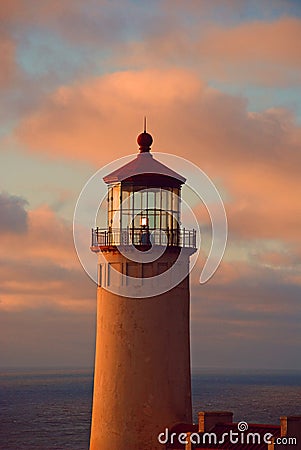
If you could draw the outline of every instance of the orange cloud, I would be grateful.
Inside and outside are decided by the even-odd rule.
[[[0,234],[1,285],[0,292],[0,310],[11,311],[38,309],[55,309],[90,312],[94,310],[95,284],[87,277],[78,260],[74,250],[72,228],[69,224],[55,216],[53,212],[47,206],[28,212],[28,227],[26,233],[8,233]]]
[[[301,81],[300,68],[301,62],[301,20],[293,17],[282,17],[273,21],[260,21],[246,22],[232,26],[219,26],[207,20],[203,22],[201,18],[187,30],[187,26],[174,16],[173,19],[169,19],[165,25],[158,30],[154,28],[142,41],[134,41],[124,44],[120,49],[116,49],[115,59],[127,65],[131,64],[135,67],[152,67],[153,61],[164,67],[188,65],[196,70],[207,80],[213,80],[225,82],[246,82],[268,86],[286,86],[299,85]],[[196,14],[200,14],[201,6],[197,3]],[[231,1],[226,8],[231,10]],[[238,5],[232,5],[236,10]]]
[[[173,153],[188,159],[198,165],[212,178],[218,180],[218,184],[226,199],[230,230],[246,238],[266,237],[291,241],[299,238],[299,231],[301,224],[298,201],[301,187],[299,179],[301,132],[289,110],[272,109],[259,113],[249,113],[245,99],[224,94],[205,85],[192,71],[175,70],[122,72],[59,88],[40,108],[23,120],[16,132],[18,140],[31,151],[74,159],[90,160],[99,167],[111,160],[138,150],[134,140],[146,111],[149,117],[149,128],[154,136],[154,150]]]
[[[1,60],[0,83],[0,89],[4,89],[10,86],[15,78],[17,73],[17,69],[15,61],[15,44],[8,38],[0,34],[0,48]]]
[[[275,238],[282,239],[289,242],[294,241],[299,242],[301,221],[298,204],[301,193],[301,187],[300,182],[294,173],[276,170],[272,166],[270,170],[267,164],[265,167],[254,167],[242,169],[240,174],[235,174],[231,179],[227,176],[227,185],[229,190],[235,195],[232,202],[227,205],[229,216],[229,226],[233,234],[237,233],[245,238],[249,237],[268,238],[272,239]]]
[[[209,30],[205,35],[200,46],[201,51],[208,55],[215,57],[234,62],[250,62],[254,61],[278,63],[300,68],[301,63],[300,59],[301,49],[301,20],[296,18],[286,17],[277,20],[273,22],[257,21],[242,24],[232,28],[221,28],[215,27]]]
[[[8,2],[2,2],[0,9],[0,17],[2,21],[9,22],[15,19],[19,19],[24,23],[38,18],[48,20],[59,15],[62,15],[72,7],[80,7],[80,0],[63,0],[59,1],[46,0],[43,2],[38,3],[33,0],[11,0]]]
[[[166,121],[170,112],[172,105],[189,102],[193,97],[198,95],[201,88],[200,83],[194,75],[186,71],[178,70],[170,70],[163,72],[151,70],[142,72],[121,72],[89,80],[81,84],[76,84],[59,88],[38,110],[23,120],[17,131],[17,138],[30,149],[39,152],[43,149],[49,154],[71,157],[77,159],[85,159],[98,164],[111,161],[112,151],[114,156],[123,156],[125,148],[136,152],[136,144],[133,138],[139,129],[143,116],[147,113],[151,116],[159,118],[166,113]],[[128,131],[133,130],[132,134]]]
[[[6,21],[13,17],[17,15],[19,11],[22,4],[22,0],[12,0],[8,2],[3,2],[1,3],[0,12],[0,17],[1,21]]]
[[[244,79],[253,82],[259,82],[269,85],[300,83],[301,79],[300,73],[301,61],[301,19],[286,17],[273,22],[258,21],[247,23],[231,28],[219,28],[215,27],[209,30],[200,41],[198,47],[199,55],[211,62],[205,68],[214,78],[235,80]]]

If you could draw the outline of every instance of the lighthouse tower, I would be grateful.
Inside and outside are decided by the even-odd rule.
[[[158,440],[158,435],[176,423],[192,423],[190,356],[190,337],[189,314],[190,304],[189,281],[189,256],[196,251],[196,231],[182,228],[180,214],[181,198],[181,188],[186,179],[154,158],[150,151],[152,136],[145,131],[138,136],[139,153],[135,159],[103,178],[108,187],[107,208],[107,228],[103,230],[98,228],[92,230],[92,250],[98,254],[97,325],[93,402],[90,450],[162,450],[163,446]]]

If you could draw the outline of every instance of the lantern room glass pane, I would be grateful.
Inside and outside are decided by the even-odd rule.
[[[149,191],[148,194],[148,210],[153,210],[155,207],[155,192],[151,191]]]
[[[156,210],[161,209],[161,189],[159,189],[155,191],[155,200]]]
[[[108,209],[110,212],[113,208],[113,188],[109,188],[108,193]]]
[[[118,230],[120,227],[120,210],[113,210],[112,213],[112,225],[111,225],[114,230]]]
[[[130,191],[124,190],[122,190],[122,209],[125,210],[130,209]]]
[[[130,195],[130,208],[133,212],[135,205],[134,207],[135,198],[134,191],[132,191]]]
[[[171,213],[167,213],[167,227],[171,230],[173,226],[173,215]]]
[[[174,211],[178,211],[179,209],[179,202],[178,193],[178,189],[174,188],[173,187],[172,196],[172,202],[171,209]]]
[[[178,215],[174,214],[173,213],[172,227],[175,231],[179,226],[179,219]]]
[[[156,216],[154,212],[152,211],[150,212],[149,210],[148,215],[148,225],[149,229],[153,229],[152,230],[156,228]]]
[[[134,209],[138,211],[142,210],[141,209],[141,193],[140,191],[136,191],[135,193],[134,191]]]
[[[167,190],[166,193],[167,197],[166,202],[167,200],[166,209],[168,211],[172,210],[172,194],[171,190]]]
[[[162,211],[166,211],[167,209],[167,191],[164,189],[162,189],[161,194],[161,203],[160,208]]]
[[[138,214],[137,215],[136,214],[132,223],[132,226],[134,226],[134,228],[139,229],[141,228],[141,216],[142,215]]]
[[[145,191],[141,191],[142,202],[141,207],[142,209],[146,209],[147,207],[147,198],[148,194],[147,190],[143,190]]]
[[[113,210],[119,210],[120,208],[120,184],[114,185],[112,194],[113,196]]]
[[[157,229],[160,229],[160,214],[158,210],[157,209],[155,216],[154,223],[155,221],[155,227],[153,228]]]

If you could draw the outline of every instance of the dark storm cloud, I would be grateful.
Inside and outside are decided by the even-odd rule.
[[[17,196],[11,195],[3,191],[0,195],[0,232],[23,233],[27,231],[27,213],[24,207],[29,203],[21,197]]]

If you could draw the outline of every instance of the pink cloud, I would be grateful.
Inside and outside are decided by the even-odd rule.
[[[301,188],[299,179],[301,132],[291,112],[283,109],[272,109],[253,114],[247,110],[248,105],[245,99],[224,94],[205,85],[193,72],[174,69],[161,71],[157,70],[115,73],[60,88],[52,95],[34,112],[24,119],[16,131],[17,139],[32,152],[44,152],[49,156],[88,160],[101,167],[104,163],[138,150],[134,139],[142,127],[142,117],[147,113],[149,117],[149,128],[154,136],[154,151],[171,152],[190,160],[206,171],[208,175],[217,180],[226,197],[230,228],[233,233],[247,238],[252,237],[283,239],[290,242],[299,238],[299,231],[301,224],[298,203]]]

